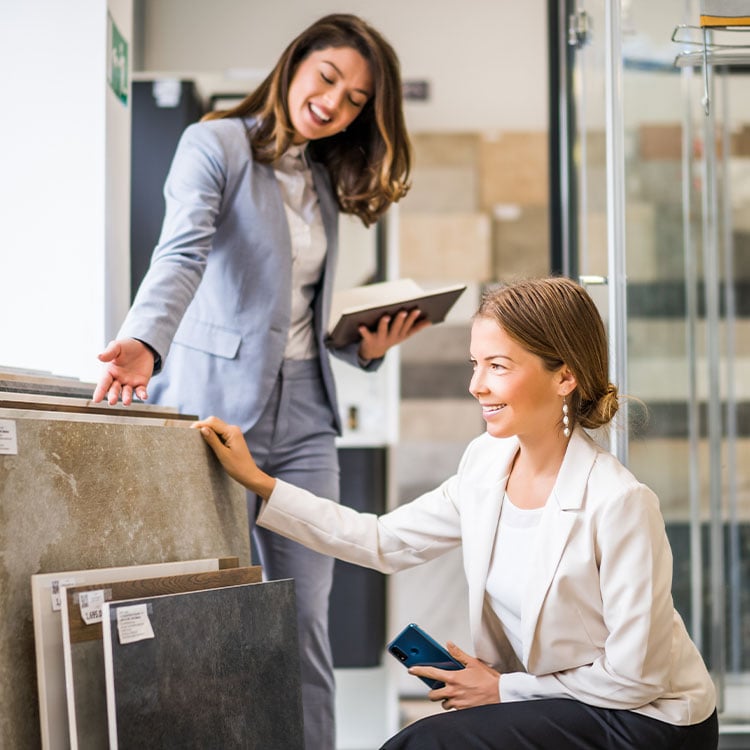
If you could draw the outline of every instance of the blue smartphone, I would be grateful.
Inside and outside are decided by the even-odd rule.
[[[454,670],[463,669],[464,665],[452,657],[447,650],[424,631],[418,625],[411,623],[404,628],[387,646],[387,651],[407,667],[416,666],[431,666],[443,669]],[[432,678],[420,677],[420,679],[432,689],[438,689],[444,686],[443,682]]]

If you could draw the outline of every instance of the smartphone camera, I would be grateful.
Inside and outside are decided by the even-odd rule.
[[[402,662],[406,662],[407,656],[399,647],[393,646],[391,649],[391,653],[398,659]]]

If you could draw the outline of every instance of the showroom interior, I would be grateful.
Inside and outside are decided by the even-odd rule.
[[[699,0],[497,0],[370,2],[198,0],[8,0],[0,5],[0,58],[4,65],[0,207],[4,227],[0,269],[0,425],[28,423],[33,446],[0,452],[0,605],[0,631],[0,747],[69,747],[73,744],[62,651],[50,673],[40,668],[38,607],[49,609],[49,586],[63,582],[65,571],[210,558],[209,570],[252,569],[250,543],[230,531],[238,491],[184,429],[183,415],[90,404],[88,397],[99,375],[98,351],[115,336],[149,263],[164,210],[162,187],[180,133],[209,110],[234,105],[266,76],[288,39],[329,11],[357,13],[381,30],[400,57],[406,121],[413,148],[412,188],[373,228],[342,216],[337,288],[409,277],[426,289],[458,284],[468,287],[445,320],[390,352],[375,376],[333,362],[344,429],[338,443],[343,482],[370,513],[392,509],[444,481],[484,425],[469,387],[468,341],[473,314],[486,287],[524,277],[561,274],[579,281],[596,301],[608,327],[612,380],[633,399],[602,441],[659,497],[674,558],[673,600],[708,667],[717,689],[721,749],[750,748],[750,96],[750,27],[702,28]],[[385,644],[408,622],[420,623],[438,640],[471,645],[461,556],[453,553],[390,578],[338,562],[330,613],[336,679],[337,750],[374,750],[401,726],[441,708],[426,700],[427,689],[385,653]],[[102,493],[111,490],[116,498],[142,493],[144,505],[113,529],[101,509]],[[172,514],[175,492],[200,520],[206,498],[229,503],[215,527]],[[56,505],[60,495],[86,506],[80,515]],[[150,522],[159,543],[136,541]],[[124,474],[137,464],[142,478],[129,485]],[[116,459],[97,448],[106,441],[119,449]],[[28,588],[33,574],[44,591]]]

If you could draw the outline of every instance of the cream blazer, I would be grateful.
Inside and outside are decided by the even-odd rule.
[[[522,610],[522,664],[516,657],[486,597],[486,585],[508,473],[519,444],[516,439],[498,439],[485,434],[470,443],[455,474],[437,488],[380,517],[325,500],[280,481],[262,509],[258,523],[318,551],[388,574],[420,564],[460,545],[469,594],[469,617],[475,655],[501,672],[501,701],[567,697],[600,707],[631,710],[677,725],[691,725],[705,720],[715,709],[715,689],[702,659],[674,606],[671,594],[672,556],[656,494],[637,480],[614,456],[599,446],[580,428],[575,428],[555,484],[539,523],[533,567],[529,572]]]

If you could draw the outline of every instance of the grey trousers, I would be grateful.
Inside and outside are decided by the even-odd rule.
[[[339,501],[339,471],[332,411],[324,391],[317,360],[290,361],[284,363],[272,395],[258,423],[245,434],[246,442],[258,465],[269,474],[332,500]],[[335,750],[335,741],[333,664],[328,632],[328,612],[334,561],[254,524],[259,504],[257,496],[248,492],[248,510],[254,543],[266,580],[294,578],[295,584],[300,651],[305,750]]]

